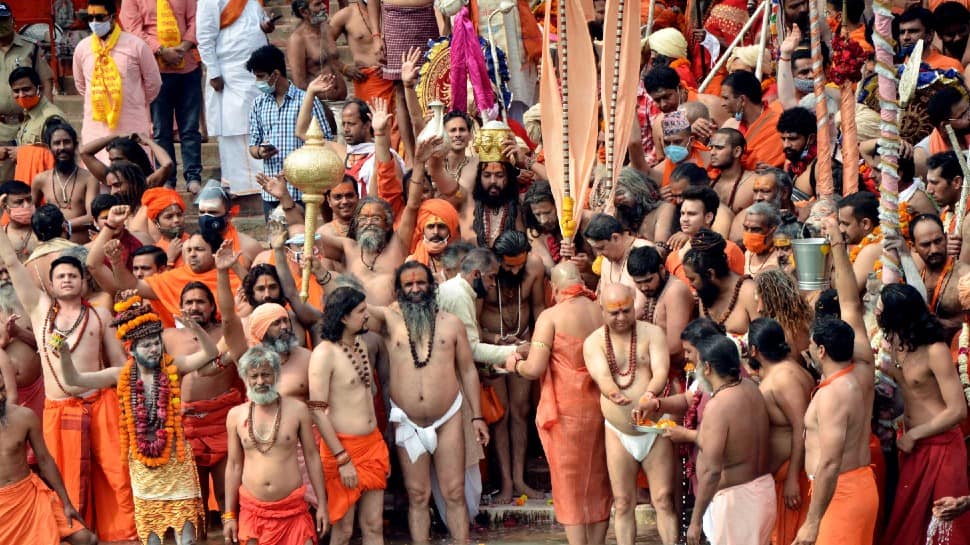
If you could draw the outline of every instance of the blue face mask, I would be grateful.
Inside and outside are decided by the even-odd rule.
[[[814,89],[814,80],[810,79],[794,78],[794,86],[797,91],[806,94],[813,93]]]
[[[913,52],[915,48],[915,44],[911,44],[913,45],[901,46],[900,47],[900,56],[905,57],[906,57],[910,56]]]
[[[674,163],[679,163],[685,160],[689,153],[688,148],[678,145],[669,145],[664,147],[664,154]]]
[[[274,87],[266,81],[260,80],[256,80],[256,87],[259,92],[263,94],[268,94],[274,92]]]

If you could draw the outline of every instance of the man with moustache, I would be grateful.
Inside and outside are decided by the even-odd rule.
[[[550,276],[556,305],[543,311],[537,319],[528,360],[518,356],[510,357],[504,366],[508,372],[530,380],[541,379],[541,390],[536,419],[537,430],[548,462],[555,501],[553,505],[557,521],[564,525],[569,545],[605,543],[613,497],[608,484],[603,420],[599,408],[600,394],[583,360],[582,345],[586,338],[602,325],[602,311],[594,301],[596,295],[585,286],[579,270],[574,263],[566,262],[555,266]],[[574,448],[581,443],[585,448]]]
[[[248,306],[244,311],[239,308],[235,309],[247,324],[251,324],[253,310],[264,304],[271,303],[286,308],[288,301],[283,292],[282,283],[276,266],[265,263],[261,263],[253,266],[243,279],[242,284],[245,301]],[[305,340],[307,331],[297,317],[294,311],[286,309],[290,327],[295,340]]]
[[[857,382],[853,355],[855,334],[851,325],[836,318],[826,317],[817,320],[813,327],[810,350],[814,364],[821,367],[823,379],[814,390],[805,415],[805,469],[812,481],[812,494],[806,519],[793,542],[797,545],[872,544],[879,507],[879,495],[870,462],[868,438],[870,430],[864,387]],[[921,537],[904,543],[923,542]],[[920,528],[925,533],[926,525]]]
[[[765,400],[770,424],[770,448],[769,469],[774,477],[776,497],[776,517],[772,539],[773,543],[790,544],[804,521],[808,510],[809,484],[804,472],[804,421],[815,380],[802,364],[789,358],[791,350],[785,338],[785,331],[779,323],[770,318],[758,318],[750,324],[748,334],[749,366],[758,372],[760,379],[759,388]]]
[[[721,236],[716,229],[715,222],[722,212],[731,213],[725,208],[721,210],[722,205],[714,190],[706,186],[692,186],[684,190],[679,212],[680,232],[668,239],[668,245],[672,248],[665,261],[668,271],[682,280],[688,282],[684,267],[684,260],[692,245],[693,238],[700,232],[714,229],[711,233]],[[733,241],[725,241],[724,249],[725,257],[731,270],[737,273],[742,273],[744,269],[744,254]]]
[[[791,201],[792,183],[790,176],[780,168],[762,168],[757,170],[752,182],[752,191],[753,203],[768,202],[776,206],[780,211],[781,217],[780,232],[795,238],[801,231],[801,226],[794,212],[795,208]],[[743,209],[733,218],[728,239],[737,244],[743,243],[743,223],[746,216],[747,209]]]
[[[174,267],[182,264],[182,245],[187,240],[189,235],[184,232],[184,223],[185,203],[180,195],[172,189],[165,187],[155,187],[147,190],[142,194],[141,203],[146,212],[149,222],[149,232],[154,240],[154,245],[162,249],[165,253],[168,267]]]
[[[495,241],[493,250],[500,263],[494,288],[488,290],[479,318],[482,339],[494,345],[516,345],[531,339],[531,324],[545,307],[545,270],[539,258],[530,254],[530,246],[525,233],[513,230],[502,233]],[[518,377],[489,377],[487,383],[493,387],[501,403],[507,409],[501,420],[494,424],[493,437],[502,477],[502,486],[496,501],[501,504],[510,502],[513,496],[523,495],[538,499],[543,495],[526,485],[524,478],[528,432],[526,418],[531,407],[531,383]]]
[[[75,258],[65,256],[52,260],[48,275],[50,292],[37,289],[27,268],[19,262],[16,251],[4,231],[0,235],[0,256],[8,271],[15,290],[30,320],[41,357],[48,364],[42,367],[46,397],[44,409],[44,437],[61,472],[72,504],[76,505],[94,530],[105,540],[135,539],[136,533],[129,475],[118,464],[118,436],[112,432],[119,427],[118,402],[115,391],[109,388],[98,390],[68,386],[56,368],[57,351],[63,341],[68,343],[81,371],[94,371],[121,364],[127,358],[110,328],[111,317],[106,310],[93,308],[83,298],[84,265]],[[0,197],[0,208],[5,207],[8,196]]]
[[[927,302],[929,310],[940,322],[943,328],[944,341],[949,345],[953,337],[960,329],[964,320],[964,311],[959,299],[957,280],[965,274],[969,268],[966,264],[947,254],[948,238],[943,228],[943,224],[938,216],[921,214],[910,220],[910,240],[922,265],[921,276],[929,297]]]
[[[346,237],[360,198],[356,179],[349,175],[345,175],[343,181],[329,190],[326,194],[326,199],[323,210],[330,209],[332,220],[319,227],[317,233]]]
[[[600,279],[597,290],[601,291],[607,284],[618,283],[623,284],[631,288],[635,288],[635,283],[629,273],[626,266],[630,252],[637,247],[653,246],[650,242],[636,237],[636,235],[624,230],[618,220],[612,216],[605,214],[595,214],[589,221],[583,233],[590,246],[598,257],[602,256]],[[645,297],[638,290],[634,290],[637,311],[640,312],[647,307]]]
[[[149,276],[168,270],[167,257],[164,251],[159,247],[152,245],[139,247],[132,255],[132,273],[138,279],[143,279]]]
[[[519,209],[518,170],[510,160],[511,130],[502,122],[492,121],[486,123],[476,134],[473,146],[478,158],[474,183],[471,192],[462,192],[464,196],[457,208],[460,216],[460,227],[463,239],[483,248],[491,248],[498,236],[507,230],[523,230]],[[456,195],[461,188],[459,180],[436,179],[441,195]]]
[[[320,234],[324,257],[343,264],[346,272],[352,274],[362,281],[370,304],[389,305],[394,299],[392,278],[395,269],[405,261],[416,225],[418,212],[422,197],[422,185],[418,183],[408,183],[406,204],[396,223],[390,203],[380,198],[371,196],[360,199],[346,238]],[[435,138],[417,143],[417,147],[412,180],[424,179],[424,164],[440,139]]]
[[[696,441],[698,446],[696,499],[686,540],[691,545],[700,545],[702,531],[713,545],[741,543],[752,545],[769,545],[776,514],[774,479],[769,472],[770,446],[770,423],[764,399],[756,384],[740,377],[740,357],[736,344],[722,335],[702,340],[698,347],[699,357],[695,373],[702,389],[711,394],[700,423]]]
[[[4,543],[56,544],[65,541],[71,545],[93,545],[97,543],[97,537],[84,527],[82,519],[72,504],[59,471],[44,442],[40,418],[33,415],[29,409],[11,403],[4,376],[0,374],[0,455],[0,500],[0,536]],[[37,454],[37,462],[30,462],[28,457]],[[38,473],[31,471],[30,465],[37,465]]]
[[[793,199],[796,203],[808,201],[815,196],[815,189],[816,181],[815,168],[817,157],[817,127],[815,115],[807,109],[800,107],[795,107],[784,111],[778,118],[776,127],[781,140],[781,145],[786,161],[784,168],[794,181]]]
[[[634,288],[614,283],[603,287],[600,303],[604,326],[592,332],[583,343],[583,357],[590,374],[600,390],[600,407],[605,420],[606,434],[605,451],[614,501],[616,541],[621,545],[632,545],[636,537],[635,509],[637,501],[637,474],[642,468],[650,484],[651,503],[657,512],[658,531],[663,543],[675,543],[678,537],[678,521],[673,499],[674,451],[669,438],[639,432],[633,428],[640,420],[639,410],[632,413],[638,420],[631,419],[632,403],[642,398],[648,400],[664,396],[668,390],[669,357],[664,333],[658,326],[636,320],[634,310]],[[659,421],[661,415],[651,415]]]
[[[647,240],[654,240],[659,211],[663,202],[659,190],[654,182],[641,172],[631,167],[624,167],[616,177],[613,203],[615,210],[615,216],[626,230],[637,234],[637,237]]]
[[[368,306],[368,315],[375,320],[375,330],[381,329],[390,359],[390,421],[395,424],[395,440],[409,499],[408,522],[412,541],[424,543],[429,539],[429,500],[431,496],[431,474],[432,462],[446,506],[445,519],[453,540],[463,544],[468,538],[469,519],[464,494],[464,482],[466,463],[463,418],[458,414],[466,398],[472,413],[471,423],[481,447],[487,445],[490,434],[482,416],[479,378],[462,321],[452,314],[439,310],[436,300],[436,286],[428,266],[415,262],[407,262],[395,272],[396,304],[389,307]]]
[[[246,385],[248,402],[233,408],[227,416],[226,425],[229,436],[229,453],[226,474],[226,508],[222,516],[224,541],[235,543],[263,542],[270,538],[279,545],[312,545],[327,531],[329,524],[323,473],[313,429],[314,422],[310,410],[303,401],[280,395],[276,386],[281,370],[280,356],[273,350],[264,346],[251,347],[238,361],[238,372]],[[302,449],[311,485],[317,498],[321,499],[313,519],[304,498],[306,491],[298,461],[298,449]]]
[[[35,210],[30,187],[26,183],[16,180],[11,180],[0,183],[0,195],[7,196],[5,208],[0,212],[5,212],[10,222],[2,228],[14,246],[19,261],[24,262],[31,254],[40,242],[34,233],[31,224],[33,214]]]
[[[964,222],[960,232],[956,232],[956,208],[960,197],[963,180],[963,174],[956,155],[952,150],[931,155],[927,160],[927,172],[925,176],[925,191],[939,207],[941,220],[948,238],[948,254],[958,256],[961,262],[970,264],[970,244],[965,251],[962,240],[970,237],[970,224]]]
[[[537,180],[530,185],[523,198],[523,208],[522,213],[524,226],[531,242],[532,253],[540,257],[548,275],[553,267],[564,260],[573,261],[582,273],[589,273],[589,256],[584,250],[586,246],[581,233],[577,231],[569,243],[564,243],[558,219],[557,207],[549,181]],[[621,189],[618,180],[617,193]],[[619,216],[619,204],[616,204]]]
[[[684,350],[680,335],[692,317],[694,296],[689,287],[677,277],[669,274],[664,266],[663,260],[655,248],[646,245],[631,250],[627,263],[627,271],[633,280],[637,289],[646,299],[646,306],[636,319],[659,326],[665,333],[672,371],[681,369],[684,358]]]
[[[711,136],[708,146],[710,150],[710,167],[717,170],[717,175],[712,181],[712,187],[717,193],[722,203],[729,207],[733,213],[737,213],[754,202],[751,182],[756,174],[742,165],[742,157],[746,150],[746,141],[743,135],[735,129],[727,128],[722,128],[715,131]]]
[[[435,160],[429,172],[435,184],[440,187],[443,180],[448,191],[441,192],[441,198],[452,199],[461,203],[466,195],[473,192],[476,182],[479,160],[478,155],[467,155],[467,147],[472,141],[472,122],[470,118],[464,111],[454,110],[446,114],[443,121],[445,132],[447,136],[447,152],[440,161]]]
[[[730,269],[725,251],[726,241],[719,235],[708,229],[703,229],[691,238],[691,248],[684,257],[684,274],[697,295],[699,316],[712,318],[718,325],[724,326],[729,334],[739,336],[746,332],[751,321],[760,316],[757,307],[755,281],[746,275],[742,276]]]
[[[441,262],[441,258],[444,251],[451,242],[460,240],[459,223],[459,217],[457,212],[450,202],[443,199],[428,199],[422,203],[418,211],[417,227],[421,227],[421,232],[416,229],[412,239],[412,253],[407,259],[418,261],[430,267],[435,275],[436,282],[442,282],[446,280],[444,268]]]
[[[309,362],[310,399],[307,403],[322,438],[320,447],[327,492],[327,509],[333,527],[331,541],[334,545],[346,545],[351,538],[356,509],[364,544],[375,545],[383,544],[383,500],[387,477],[390,471],[389,453],[381,432],[374,409],[373,397],[376,390],[376,375],[361,335],[367,332],[369,317],[364,293],[350,287],[339,287],[326,297],[325,307],[327,311],[322,323],[323,342],[314,349]]]
[[[78,166],[76,158],[78,140],[74,128],[65,123],[50,126],[45,133],[45,143],[49,146],[54,157],[54,168],[42,172],[35,176],[30,186],[32,199],[34,203],[47,202],[57,205],[70,223],[72,232],[71,240],[82,244],[88,241],[86,229],[93,224],[94,217],[89,208],[90,203],[100,192],[99,181],[87,170]]]
[[[178,417],[181,411],[180,378],[207,365],[219,352],[217,346],[193,320],[185,318],[182,322],[200,339],[201,349],[186,356],[173,357],[165,351],[162,339],[163,325],[148,303],[136,295],[115,304],[116,317],[112,324],[119,340],[123,341],[130,356],[124,366],[97,371],[79,372],[75,367],[69,345],[61,345],[59,352],[60,368],[65,384],[90,389],[117,387],[122,424],[119,429],[122,450],[131,476],[132,491],[135,501],[135,523],[142,543],[161,545],[168,529],[172,529],[181,542],[194,540],[199,530],[198,525],[204,521],[204,512],[200,488],[191,448],[184,440],[184,430]]]

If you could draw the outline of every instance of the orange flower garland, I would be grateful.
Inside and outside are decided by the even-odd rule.
[[[855,247],[851,249],[849,254],[850,262],[854,263],[863,248],[871,244],[881,242],[883,238],[881,226],[876,226],[871,232],[864,237]]]
[[[164,428],[167,433],[166,443],[161,455],[157,457],[146,456],[138,449],[135,416],[132,412],[131,398],[132,394],[131,371],[136,362],[130,357],[121,371],[117,388],[122,416],[125,424],[121,429],[121,450],[148,467],[159,467],[168,463],[171,459],[173,440],[178,461],[185,461],[186,447],[181,412],[181,401],[178,370],[173,363],[173,358],[167,353],[163,356],[162,367],[167,375],[171,384],[168,402],[168,408]]]
[[[160,322],[160,318],[155,313],[150,312],[137,316],[137,317],[123,324],[118,325],[116,332],[116,336],[120,339],[124,339],[130,331],[150,322]]]

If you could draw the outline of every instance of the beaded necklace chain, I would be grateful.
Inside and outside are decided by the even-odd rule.
[[[419,369],[425,367],[430,361],[432,355],[434,338],[436,329],[436,319],[438,311],[437,305],[434,305],[433,316],[431,320],[431,326],[428,341],[427,357],[423,360],[418,357],[416,344],[411,334],[410,328],[406,328],[408,332],[408,339],[410,350],[414,363],[415,367]]]
[[[255,403],[250,400],[249,415],[249,437],[258,452],[265,454],[269,452],[276,443],[281,422],[282,406],[281,398],[277,398],[278,406],[272,433],[269,439],[265,440],[258,437],[255,432],[255,428],[254,413]]]
[[[372,385],[371,371],[368,353],[362,348],[359,337],[357,336],[352,347],[346,345],[341,342],[341,348],[345,354],[350,360],[357,375],[366,388],[371,389]]]
[[[490,247],[501,233],[505,225],[509,211],[509,205],[505,204],[497,214],[493,214],[492,209],[489,208],[483,205],[483,211],[482,215],[484,226],[484,236],[486,245]],[[498,234],[497,232],[493,238],[492,225],[492,215],[498,215]]]
[[[78,171],[78,167],[75,165],[73,172],[68,176],[66,180],[61,179],[56,168],[52,170],[52,179],[55,191],[53,191],[55,199],[59,208],[63,210],[67,210],[71,208],[71,202],[73,197],[76,184]],[[61,196],[58,198],[56,188],[60,189]],[[70,194],[67,193],[68,185],[70,185]]]
[[[82,338],[87,326],[90,308],[89,304],[82,300],[82,307],[77,319],[65,333],[55,327],[56,318],[61,308],[57,301],[51,304],[48,310],[42,331],[42,345],[39,349],[57,386],[65,396],[69,396],[56,371],[51,360],[49,350],[59,351],[66,340],[78,329],[77,341],[70,346],[69,352],[73,353]],[[99,365],[103,360],[103,343],[99,342]],[[100,316],[94,313],[100,324]]]
[[[611,283],[621,283],[623,272],[626,268],[627,261],[636,240],[634,236],[624,252],[624,256],[619,266],[619,278],[614,279],[614,272],[617,268],[617,265],[611,262],[611,266],[609,275]]]
[[[614,382],[620,390],[624,390],[633,384],[636,378],[637,364],[636,366],[637,329],[636,324],[634,324],[630,337],[630,345],[628,366],[626,371],[621,372],[618,366],[612,342],[609,326],[604,326],[606,354],[608,363]],[[621,384],[617,377],[626,377],[629,376],[629,380],[625,384]]]
[[[503,310],[502,294],[502,290],[500,282],[497,282],[497,287],[496,291],[498,300],[499,312],[500,313],[499,334],[500,338],[505,338],[505,318]],[[515,332],[509,335],[515,336],[520,335],[522,326],[521,323],[522,311],[521,313],[522,303],[522,289],[521,284],[518,287],[517,312],[516,327]]]
[[[714,320],[717,324],[723,326],[733,311],[738,301],[740,290],[745,280],[751,278],[747,274],[738,279],[735,285],[732,297],[729,302],[728,307],[725,312],[721,315],[719,319]],[[702,301],[698,300],[698,302],[705,317],[713,319],[710,314],[710,310],[704,305]]]
[[[655,311],[660,299],[663,295],[669,283],[669,276],[668,276],[656,297],[649,299],[647,303],[647,307],[644,311],[643,316],[643,320],[654,324]]]

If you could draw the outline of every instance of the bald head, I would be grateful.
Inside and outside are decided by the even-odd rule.
[[[681,105],[680,109],[683,110],[689,122],[692,124],[698,119],[705,119],[710,120],[711,118],[710,112],[707,106],[701,102],[697,101],[690,101]]]
[[[600,298],[601,306],[608,311],[620,309],[633,306],[635,294],[633,288],[624,284],[614,283],[609,283],[604,286],[601,291]]]
[[[556,289],[561,290],[583,282],[582,276],[575,264],[570,261],[564,261],[552,268],[551,275],[551,283]]]

